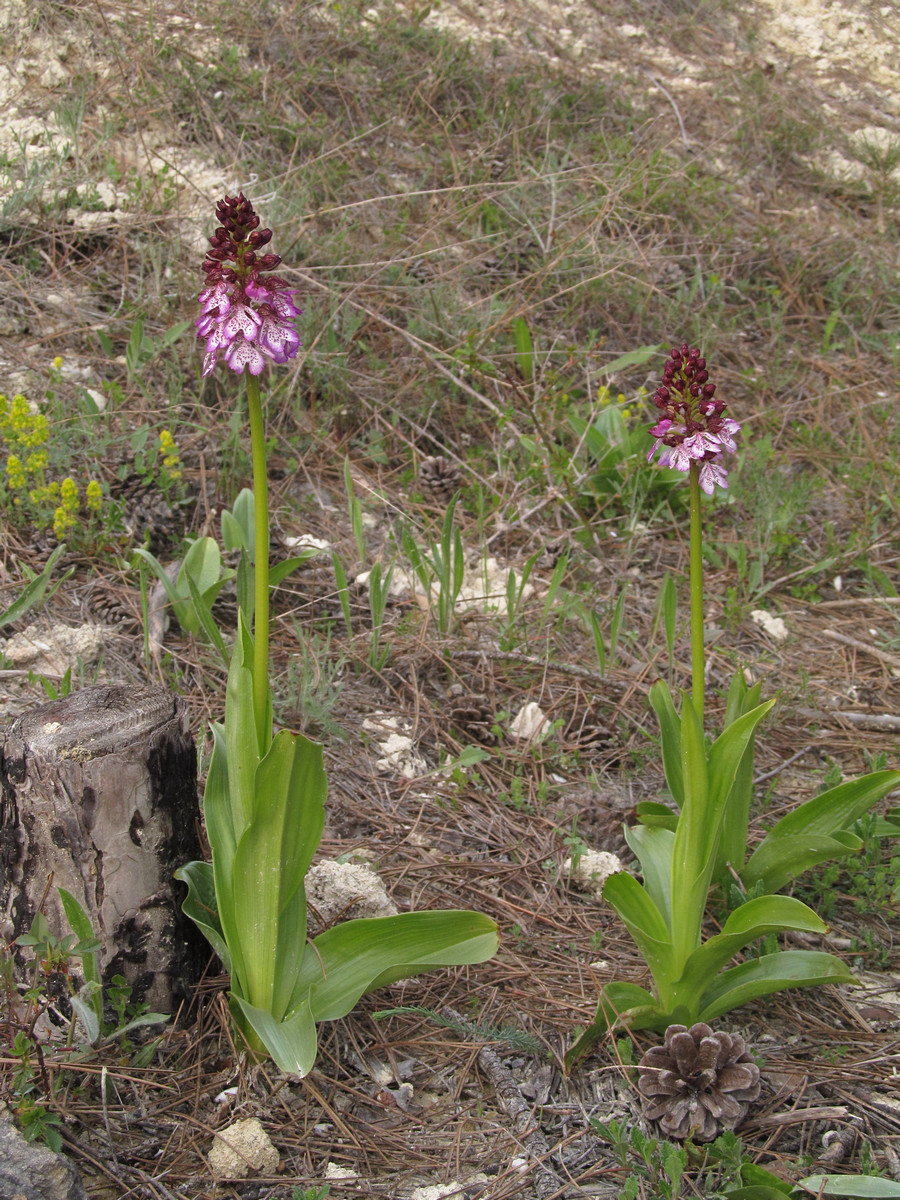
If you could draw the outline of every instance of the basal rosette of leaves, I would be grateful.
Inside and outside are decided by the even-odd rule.
[[[738,424],[725,416],[700,352],[685,345],[671,350],[655,400],[664,417],[651,431],[663,465],[687,472],[691,499],[691,614],[693,690],[682,692],[680,715],[665,681],[657,681],[650,690],[650,701],[660,723],[666,785],[679,811],[658,803],[639,805],[640,824],[626,831],[626,839],[641,865],[642,883],[625,871],[609,877],[602,895],[621,918],[650,970],[652,989],[627,981],[613,981],[602,988],[595,1017],[567,1053],[566,1066],[574,1066],[612,1027],[664,1031],[672,1024],[709,1023],[738,1006],[785,989],[854,982],[850,969],[836,955],[814,950],[779,950],[730,965],[739,954],[766,936],[793,931],[822,936],[828,927],[810,907],[794,897],[774,894],[817,863],[854,853],[863,843],[851,830],[854,822],[900,783],[900,772],[886,769],[843,784],[806,802],[775,824],[748,857],[747,844],[756,733],[775,700],[761,701],[761,684],[747,685],[742,669],[737,670],[728,693],[723,730],[712,742],[704,734],[704,649],[701,492],[728,485],[721,454],[734,452]],[[704,939],[703,926],[710,888],[736,879],[746,898],[731,910],[719,933]]]
[[[187,863],[176,875],[189,886],[184,909],[206,936],[230,975],[230,1009],[235,1025],[252,1052],[270,1055],[281,1069],[302,1076],[313,1067],[317,1051],[316,1023],[347,1015],[365,992],[432,968],[474,964],[490,958],[497,949],[497,925],[483,914],[458,910],[410,912],[390,917],[346,921],[308,941],[304,879],[323,832],[327,786],[321,745],[285,730],[272,733],[272,702],[268,674],[269,534],[264,425],[258,378],[267,362],[282,363],[295,356],[301,343],[292,322],[299,313],[286,282],[268,274],[281,262],[277,255],[257,253],[272,238],[271,230],[261,230],[251,204],[242,196],[224,198],[216,208],[221,225],[211,239],[197,335],[206,339],[205,375],[213,371],[220,357],[246,380],[252,445],[254,489],[252,550],[254,574],[251,634],[249,596],[239,614],[237,635],[227,680],[224,724],[213,725],[214,746],[202,804],[213,861]]]

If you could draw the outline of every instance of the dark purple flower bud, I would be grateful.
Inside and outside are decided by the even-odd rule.
[[[259,229],[260,220],[251,203],[241,194],[236,197],[225,196],[215,207],[220,224],[213,235],[202,268],[207,278],[199,297],[204,309],[197,321],[197,334],[206,341],[203,375],[213,372],[221,354],[228,367],[238,373],[261,374],[266,362],[283,363],[296,356],[301,342],[293,324],[301,311],[294,302],[295,292],[285,280],[267,273],[280,265],[281,257],[272,253],[258,255],[256,251],[267,244],[273,236],[270,229]],[[224,262],[231,262],[235,266],[225,267]]]
[[[716,389],[710,381],[705,359],[698,350],[683,342],[680,348],[673,348],[666,359],[661,384],[652,395],[657,408],[665,410],[666,416],[649,431],[656,440],[648,456],[649,462],[657,453],[659,465],[686,472],[698,468],[700,487],[711,495],[716,486],[727,487],[727,472],[722,462],[723,454],[736,451],[735,435],[740,431],[739,423],[721,416],[726,406],[723,401],[713,399]]]

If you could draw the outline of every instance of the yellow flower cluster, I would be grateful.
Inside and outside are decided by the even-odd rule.
[[[180,456],[178,448],[171,433],[168,429],[163,429],[159,436],[159,451],[162,457],[163,467],[171,480],[180,479],[182,474]]]
[[[19,449],[34,449],[46,443],[49,432],[49,424],[45,415],[31,406],[23,394],[16,394],[10,402],[5,395],[0,394],[0,435],[8,446],[14,446]]]
[[[62,540],[68,530],[77,525],[77,516],[80,506],[80,499],[78,486],[71,477],[66,477],[59,488],[59,495],[60,503],[55,509],[53,519],[53,531],[58,540]]]
[[[5,468],[6,482],[15,507],[26,512],[37,527],[42,529],[52,524],[53,533],[60,539],[77,525],[81,502],[79,486],[70,475],[60,482],[46,479],[50,455],[45,447],[49,437],[48,418],[19,393],[10,400],[0,393],[0,440],[7,450]],[[84,502],[90,514],[100,514],[103,502],[102,486],[95,480],[90,480],[85,489]]]

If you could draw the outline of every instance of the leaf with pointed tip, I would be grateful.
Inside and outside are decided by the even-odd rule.
[[[724,1013],[759,997],[791,988],[856,982],[855,977],[843,962],[833,955],[817,951],[779,951],[744,963],[721,973],[703,995],[698,1019],[703,1022],[712,1022]]]

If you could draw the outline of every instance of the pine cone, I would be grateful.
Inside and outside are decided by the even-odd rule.
[[[690,1137],[699,1142],[712,1141],[724,1129],[733,1129],[746,1114],[750,1103],[760,1095],[759,1069],[739,1035],[713,1031],[706,1023],[696,1023],[689,1030],[683,1025],[674,1024],[667,1029],[663,1045],[650,1048],[638,1065],[638,1088],[644,1098],[642,1111],[649,1121],[658,1121],[666,1136],[681,1140]]]
[[[110,487],[111,496],[122,504],[125,532],[138,544],[147,542],[151,552],[157,555],[183,533],[177,516],[158,487],[138,473],[131,473],[123,480],[114,480]]]
[[[134,629],[141,626],[140,603],[139,599],[135,601],[127,592],[120,592],[105,580],[95,578],[85,591],[84,607],[93,619],[99,623],[107,626]]]
[[[420,487],[428,495],[439,501],[448,502],[460,489],[462,482],[462,472],[457,464],[442,456],[424,458],[421,464],[419,478]]]
[[[495,745],[499,739],[493,729],[495,722],[494,714],[485,697],[477,696],[469,696],[452,707],[450,711],[450,719],[465,735],[485,745]]]

